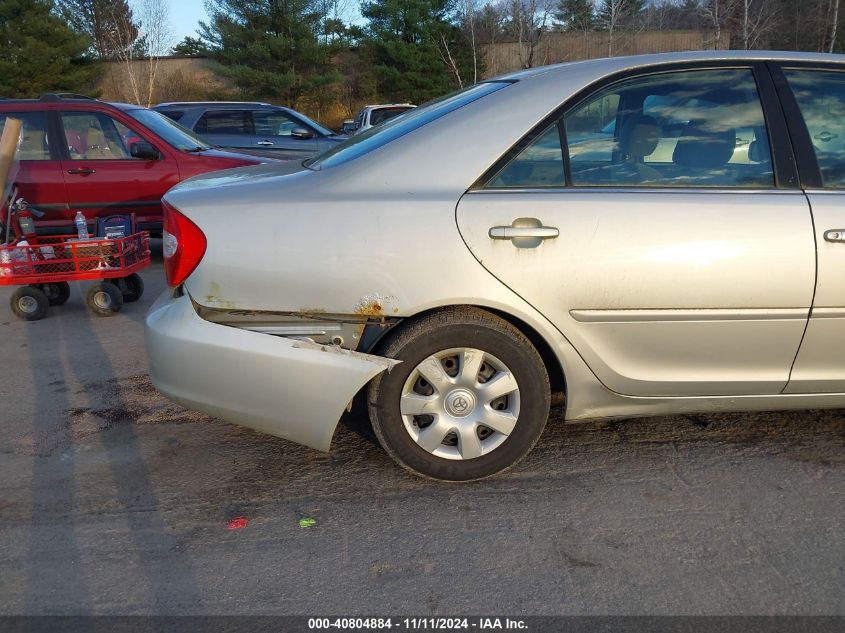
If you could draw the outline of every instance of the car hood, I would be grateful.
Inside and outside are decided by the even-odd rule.
[[[258,156],[245,153],[215,148],[211,148],[200,152],[196,152],[195,155],[201,157],[218,158],[241,161],[245,163],[250,163],[259,164],[275,162],[282,162],[267,156]]]

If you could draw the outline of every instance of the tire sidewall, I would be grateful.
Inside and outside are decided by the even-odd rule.
[[[404,466],[420,474],[439,479],[462,481],[482,478],[509,468],[525,455],[539,438],[549,413],[549,399],[548,378],[538,355],[528,341],[521,341],[510,335],[492,328],[473,324],[456,324],[444,326],[403,342],[401,346],[388,345],[385,355],[403,361],[389,372],[380,376],[377,388],[378,398],[370,403],[374,429],[387,450]],[[514,430],[504,443],[489,454],[470,460],[452,460],[435,456],[417,445],[405,428],[400,411],[400,398],[405,382],[418,364],[431,355],[447,349],[461,347],[479,349],[494,356],[504,363],[513,374],[520,392],[520,412]]]

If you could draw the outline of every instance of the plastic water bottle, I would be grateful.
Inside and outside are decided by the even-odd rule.
[[[87,222],[85,217],[81,211],[77,211],[74,222],[77,230],[78,235],[78,239],[83,240],[87,240],[89,237],[87,226]]]

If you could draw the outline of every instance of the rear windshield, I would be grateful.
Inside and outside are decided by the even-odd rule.
[[[385,122],[377,127],[371,128],[333,147],[311,159],[305,161],[304,166],[313,169],[321,169],[336,166],[352,160],[383,146],[445,115],[504,87],[512,82],[497,81],[477,84],[428,103]]]
[[[409,107],[394,107],[392,108],[384,108],[376,109],[371,112],[370,119],[371,125],[376,125],[395,117],[404,112],[413,108]]]

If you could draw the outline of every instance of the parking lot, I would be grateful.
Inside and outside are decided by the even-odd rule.
[[[89,315],[76,286],[68,303],[40,322],[16,320],[8,308],[9,288],[0,290],[0,355],[3,359],[0,480],[0,593],[5,614],[493,614],[845,614],[842,590],[845,579],[845,452],[845,414],[835,411],[688,416],[564,425],[557,409],[535,451],[509,473],[479,483],[453,485],[418,479],[399,469],[375,443],[360,407],[344,418],[328,455],[183,410],[159,396],[148,380],[142,328],[145,311],[164,286],[159,247],[157,262],[145,273],[146,295],[110,319]],[[229,520],[247,517],[246,528],[230,530]],[[237,381],[237,366],[218,368]]]

